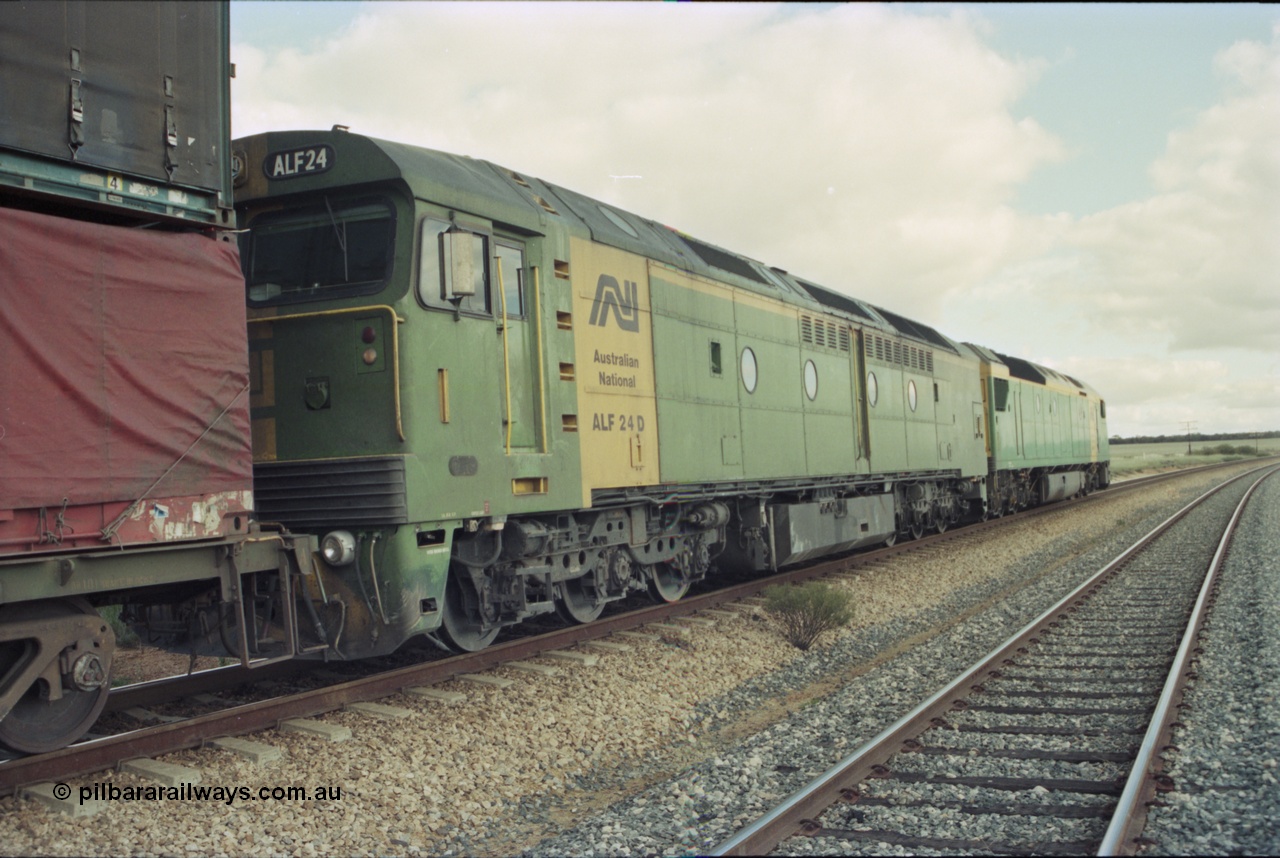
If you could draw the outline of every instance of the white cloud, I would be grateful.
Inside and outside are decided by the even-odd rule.
[[[1124,333],[1158,329],[1174,351],[1229,347],[1275,354],[1280,348],[1280,158],[1280,37],[1268,45],[1241,41],[1218,56],[1218,69],[1231,76],[1229,96],[1197,117],[1192,124],[1169,134],[1166,151],[1150,168],[1157,195],[1084,218],[1069,232],[1066,242],[1082,256],[1093,277],[1071,282],[1076,297],[1095,302],[1109,311],[1094,318],[1100,330]]]
[[[1024,243],[1018,216],[1008,206],[1018,183],[1039,165],[1062,156],[1060,144],[1033,120],[1014,116],[1010,107],[1034,80],[1040,65],[1006,59],[984,45],[973,20],[961,11],[942,18],[859,4],[832,7],[656,4],[379,4],[310,55],[290,52],[269,59],[245,44],[232,47],[240,67],[233,99],[236,135],[278,128],[351,126],[353,130],[496,161],[606,201],[841,290],[936,322],[939,294],[978,283]]]
[[[1257,368],[1280,352],[1280,40],[1234,44],[1216,60],[1224,96],[1169,136],[1164,154],[1151,165],[1152,196],[1082,218],[1022,215],[1014,206],[1018,187],[1035,169],[1070,157],[1062,142],[1017,109],[1018,100],[1036,81],[1043,61],[1007,58],[988,47],[981,12],[932,15],[905,7],[554,3],[379,3],[326,42],[269,55],[250,44],[233,44],[235,134],[347,124],[354,131],[490,160],[587,194],[938,327],[950,335],[1032,357],[1088,381],[1108,398],[1115,427],[1129,433],[1166,433],[1181,420],[1249,429],[1280,427],[1276,368]],[[1107,358],[1071,363],[1081,351]],[[1256,359],[1237,364],[1241,349]]]
[[[1195,422],[1197,430],[1207,434],[1256,431],[1280,426],[1280,362],[1258,367],[1256,373],[1242,372],[1223,357],[1200,359],[1171,359],[1157,353],[1148,352],[1121,358],[1075,355],[1051,361],[1052,367],[1087,381],[1107,399],[1109,432],[1129,436],[1138,434],[1175,435],[1183,422]]]

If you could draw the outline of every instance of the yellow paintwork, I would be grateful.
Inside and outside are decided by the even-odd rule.
[[[571,240],[578,420],[584,505],[589,506],[592,489],[651,485],[659,482],[657,424],[649,285],[646,258],[577,238]],[[598,294],[606,300],[597,302]]]

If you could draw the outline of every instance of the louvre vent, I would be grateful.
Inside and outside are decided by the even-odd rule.
[[[404,459],[399,456],[354,459],[263,463],[254,466],[255,499],[260,519],[281,523],[294,530],[307,530],[339,525],[349,527],[407,524],[408,520]]]
[[[900,365],[906,368],[929,374],[934,373],[934,355],[933,351],[886,339],[876,334],[868,334],[864,341],[867,358]],[[842,332],[842,341],[847,340],[847,332]]]
[[[840,351],[849,352],[851,347],[851,341],[848,328],[831,321],[813,318],[807,315],[801,314],[800,318],[801,332],[801,342],[808,344]]]

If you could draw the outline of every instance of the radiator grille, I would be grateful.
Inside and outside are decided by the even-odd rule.
[[[404,458],[386,457],[298,462],[261,463],[254,466],[255,497],[259,520],[279,522],[292,529],[304,530],[335,526],[349,527],[398,525],[408,523]]]

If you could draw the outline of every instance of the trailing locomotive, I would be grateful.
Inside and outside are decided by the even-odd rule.
[[[635,589],[672,601],[716,568],[761,570],[947,527],[966,515],[996,515],[1108,484],[1105,404],[1087,385],[1053,370],[955,341],[924,325],[554,185],[487,162],[355,135],[339,129],[264,134],[236,141],[235,187],[249,308],[256,497],[260,516],[323,539],[325,586],[346,604],[344,656],[384,653],[414,635],[433,634],[462,651],[483,648],[505,627],[551,610],[583,623]]]

